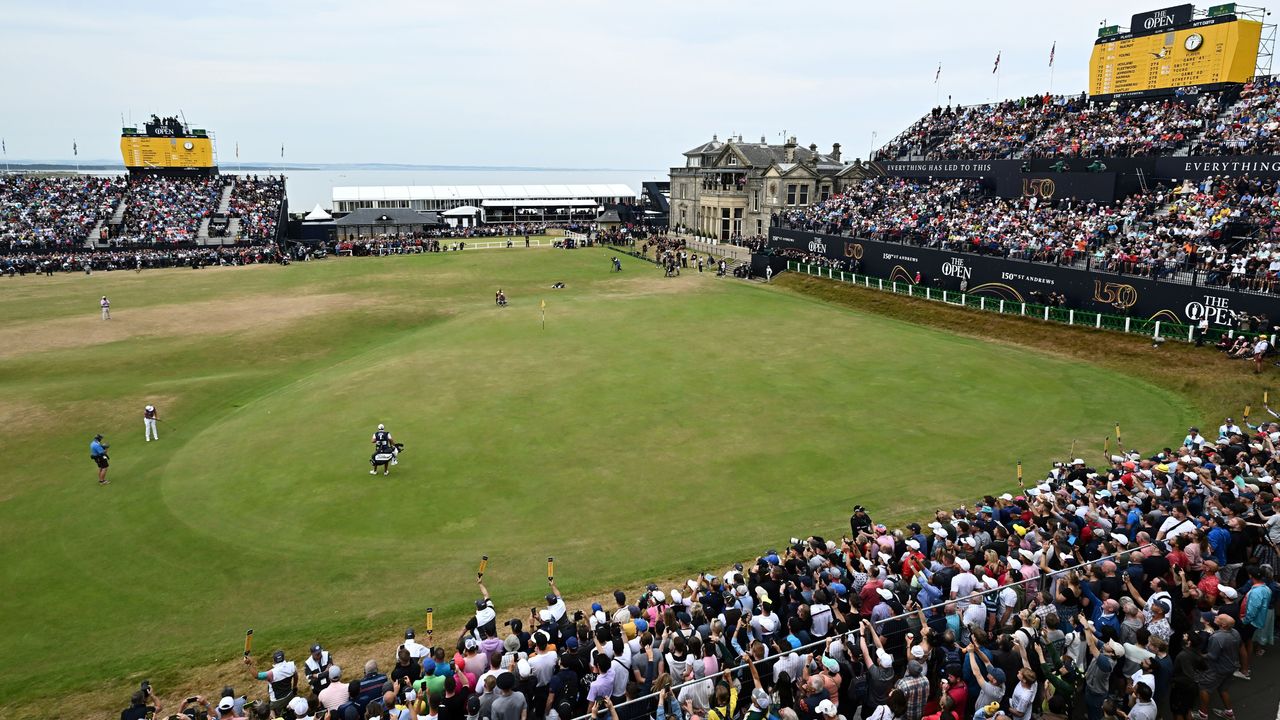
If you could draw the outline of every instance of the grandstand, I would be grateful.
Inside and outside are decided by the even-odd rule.
[[[1274,315],[1274,295],[1280,291],[1280,235],[1279,78],[1269,75],[1252,76],[1259,53],[1260,23],[1228,4],[1205,15],[1180,6],[1153,19],[1136,15],[1133,33],[1106,26],[1095,45],[1090,94],[1032,96],[967,107],[936,107],[873,153],[874,160],[858,168],[867,179],[822,202],[806,207],[784,206],[772,215],[770,236],[755,265],[784,270],[789,259],[957,292],[1014,300],[1050,296],[1067,307],[1193,324],[1207,316],[1221,326],[1232,326],[1241,315]],[[1207,39],[1236,38],[1237,44],[1205,50]],[[1143,44],[1164,43],[1158,52],[1138,53]],[[1187,82],[1170,84],[1171,74]]]
[[[0,254],[30,254],[130,249],[164,249],[271,244],[283,239],[287,206],[284,178],[218,173],[211,132],[192,128],[177,118],[154,117],[141,128],[127,127],[122,131],[121,152],[128,175],[116,176],[0,174]]]

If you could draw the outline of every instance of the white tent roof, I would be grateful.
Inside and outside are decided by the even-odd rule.
[[[453,217],[472,216],[481,212],[481,209],[477,207],[469,205],[465,205],[446,210],[440,213],[442,216]]]
[[[596,207],[597,203],[594,199],[584,198],[577,198],[573,199],[523,199],[505,200],[487,199],[481,202],[484,207]]]
[[[614,183],[610,184],[536,185],[446,185],[424,186],[337,186],[332,189],[333,201],[449,200],[470,201],[476,205],[486,200],[524,200],[541,198],[558,200],[594,198],[637,198],[637,191],[625,184]]]
[[[318,202],[313,209],[304,218],[304,220],[321,221],[328,220],[332,220],[332,216],[322,208]]]

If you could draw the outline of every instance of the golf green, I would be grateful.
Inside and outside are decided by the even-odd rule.
[[[624,258],[622,273],[609,273],[610,250],[519,249],[382,258],[336,258],[293,266],[105,273],[0,281],[0,551],[6,590],[0,598],[0,707],[18,708],[56,693],[126,685],[238,655],[245,628],[254,628],[258,650],[355,639],[418,623],[431,605],[440,624],[462,621],[477,594],[474,573],[481,553],[491,556],[486,581],[499,603],[535,603],[545,585],[545,557],[555,555],[559,587],[574,595],[725,564],[807,533],[838,535],[855,501],[886,522],[921,517],[932,508],[1014,488],[1014,463],[1024,459],[1032,476],[1077,445],[1093,458],[1117,420],[1128,444],[1149,449],[1195,418],[1191,403],[1162,389],[1091,365],[848,311],[775,288],[693,272],[667,279],[650,263]],[[370,434],[381,421],[407,449],[388,477],[369,475]],[[97,431],[111,444],[110,486],[98,487],[87,444]],[[151,402],[161,410],[160,441],[143,443],[142,407]],[[99,320],[96,300],[111,297],[113,319]],[[512,304],[497,309],[492,295],[501,286]]]

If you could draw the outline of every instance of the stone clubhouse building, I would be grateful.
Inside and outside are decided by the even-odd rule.
[[[816,144],[801,148],[794,137],[787,137],[785,144],[768,144],[762,136],[760,143],[745,143],[740,135],[720,142],[717,137],[684,153],[685,164],[670,169],[670,204],[669,225],[671,229],[718,241],[767,234],[771,214],[823,201],[871,173],[860,161],[849,163],[842,161],[840,143],[835,143],[829,153],[820,153]]]

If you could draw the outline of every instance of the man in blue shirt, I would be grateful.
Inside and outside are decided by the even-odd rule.
[[[1220,567],[1225,567],[1227,563],[1227,548],[1231,540],[1230,532],[1226,529],[1226,517],[1219,516],[1214,519],[1214,525],[1207,536],[1213,558],[1218,562]]]
[[[106,477],[108,466],[108,460],[107,449],[109,445],[103,442],[103,437],[100,433],[94,436],[90,446],[90,455],[92,459],[98,467],[98,481],[101,486],[109,483]]]

